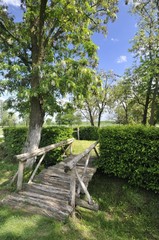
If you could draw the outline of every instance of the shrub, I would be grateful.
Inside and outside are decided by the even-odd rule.
[[[99,133],[100,151],[100,159],[98,162],[98,166],[103,169],[105,173],[112,174],[123,178],[127,178],[131,184],[134,184],[149,189],[159,192],[159,156],[158,152],[159,146],[159,128],[138,126],[114,126],[100,129]]]
[[[49,127],[43,128],[42,132],[42,136],[40,144],[40,147],[43,147],[51,144],[61,142],[59,141],[65,140],[69,138],[72,138],[73,130],[74,129],[66,127],[62,127],[56,126],[58,127],[53,126],[55,127]],[[61,160],[61,154],[63,153],[63,149],[62,148],[58,148],[56,149],[51,151],[46,154],[44,161],[45,166],[47,167],[49,166],[58,163],[56,162]]]
[[[5,147],[8,157],[9,158],[13,158],[13,156],[21,153],[23,146],[24,145],[27,133],[27,128],[25,127],[11,127],[13,128],[8,127],[4,129],[4,139]],[[72,128],[60,127],[46,127],[42,129],[42,135],[40,145],[40,147],[42,147],[65,140],[72,137]],[[61,148],[54,150],[49,153],[46,154],[44,161],[45,166],[47,166],[52,165],[56,163],[56,161],[60,160],[61,150]]]
[[[25,143],[27,132],[27,128],[25,127],[6,127],[3,129],[4,135],[4,144],[8,158],[13,158],[13,156],[21,153],[22,152],[23,144]]]
[[[99,137],[98,132],[98,127],[88,126],[82,126],[84,127],[80,127],[79,130],[79,134],[80,140],[98,140],[98,135]],[[74,129],[74,133],[73,135],[77,140],[77,129]]]

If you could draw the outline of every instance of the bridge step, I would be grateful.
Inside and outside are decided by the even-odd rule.
[[[21,192],[18,194],[14,194],[10,195],[6,198],[3,201],[4,204],[8,204],[18,209],[29,210],[34,213],[41,214],[47,216],[53,217],[59,220],[64,220],[70,215],[73,210],[68,204],[67,202],[60,200],[62,201],[57,201],[57,199],[51,198],[50,198],[47,196],[42,195],[38,194],[34,194],[30,192]]]

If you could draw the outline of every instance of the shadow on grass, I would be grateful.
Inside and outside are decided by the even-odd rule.
[[[89,190],[94,199],[98,202],[100,208],[98,212],[95,212],[80,208],[77,209],[75,218],[69,219],[64,223],[56,220],[38,215],[33,215],[7,207],[0,207],[0,239],[7,240],[61,240],[138,240],[159,240],[159,195],[140,189],[129,186],[126,181],[117,178],[109,177],[99,172],[97,172],[94,176],[91,183],[90,182]]]
[[[126,180],[124,180],[114,177],[110,177],[98,171],[94,176],[89,186],[89,190],[94,199],[99,203],[100,210],[97,216],[96,224],[95,222],[94,227],[97,227],[97,223],[99,220],[99,228],[105,229],[108,236],[110,231],[110,237],[104,239],[145,239],[151,240],[155,239],[159,239],[159,194],[156,194],[150,191],[147,191],[140,188],[136,188],[129,185]],[[82,214],[86,220],[87,223],[91,221],[92,214]],[[114,234],[114,238],[112,237]]]

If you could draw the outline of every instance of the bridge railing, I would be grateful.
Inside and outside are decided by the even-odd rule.
[[[37,165],[34,170],[28,182],[29,183],[31,183],[40,165],[44,159],[45,156],[47,152],[48,152],[59,147],[63,147],[68,145],[69,146],[65,149],[65,153],[66,151],[70,151],[70,154],[72,154],[72,144],[74,140],[73,138],[71,139],[65,140],[58,143],[52,144],[48,146],[37,149],[34,151],[30,153],[29,152],[27,153],[20,154],[15,156],[15,158],[19,161],[19,165],[17,173],[16,173],[11,182],[12,183],[14,182],[17,177],[17,189],[18,191],[22,189],[23,179],[24,171],[26,164],[27,160],[30,159],[38,157],[36,156],[41,156],[40,160],[38,161]]]
[[[71,171],[70,175],[71,175],[70,194],[70,204],[73,208],[74,210],[76,203],[76,196],[80,196],[79,195],[82,189],[86,196],[88,200],[88,204],[91,205],[93,205],[94,204],[90,195],[88,191],[87,187],[84,182],[84,178],[86,175],[89,162],[91,153],[91,152],[93,149],[98,157],[99,157],[96,147],[98,143],[98,141],[97,141],[94,143],[88,148],[83,152],[75,157],[71,160],[65,164],[64,171],[67,172]],[[82,175],[78,173],[77,169],[77,165],[81,159],[85,158],[85,163]],[[75,180],[78,179],[78,182]]]

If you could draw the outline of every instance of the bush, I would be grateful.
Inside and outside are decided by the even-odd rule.
[[[73,130],[72,128],[62,127],[56,126],[58,127],[53,126],[55,127],[49,127],[43,128],[42,132],[42,136],[40,144],[40,147],[43,147],[51,144],[61,142],[59,141],[65,140],[69,138],[72,138]],[[61,147],[47,153],[44,160],[44,165],[47,167],[51,165],[55,164],[59,161],[61,160],[61,154],[63,153],[63,149]]]
[[[25,127],[11,127],[13,128],[8,127],[4,129],[4,141],[5,147],[8,157],[12,159],[14,155],[20,154],[22,151],[23,146],[25,142],[27,134],[27,128]],[[40,147],[42,147],[65,140],[69,138],[72,138],[72,128],[60,127],[46,127],[42,129],[42,135],[40,145]],[[54,164],[58,161],[60,160],[60,156],[62,151],[60,147],[59,149],[54,150],[49,153],[46,154],[44,161],[45,166],[53,165]]]
[[[88,126],[83,127],[85,126],[79,128],[79,134],[80,140],[98,140],[99,135],[98,134],[98,127]],[[76,139],[78,138],[77,133],[77,129],[78,128],[74,129],[74,131],[73,135]]]
[[[112,174],[123,178],[127,178],[131,184],[134,184],[149,189],[159,192],[159,156],[158,152],[159,146],[159,128],[138,126],[114,126],[100,129],[99,133],[100,151],[100,159],[98,162],[98,166],[103,169],[105,173]]]
[[[13,158],[13,156],[21,153],[22,151],[23,146],[25,142],[27,133],[27,128],[25,127],[6,127],[3,129],[4,137],[4,144],[8,158]]]

